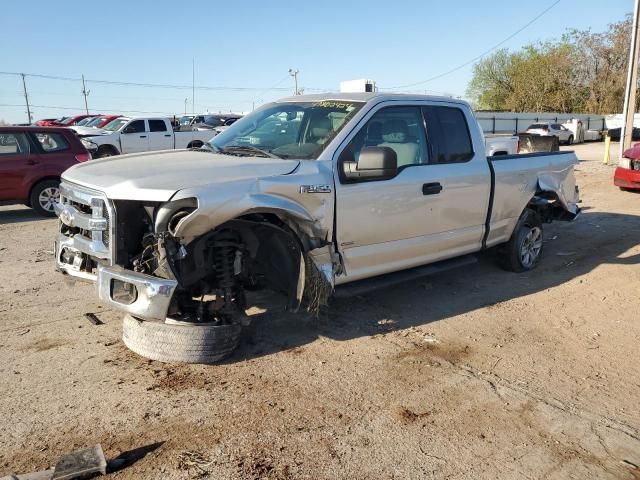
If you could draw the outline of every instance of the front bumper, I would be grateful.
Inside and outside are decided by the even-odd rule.
[[[98,263],[96,268],[91,272],[86,271],[86,263],[90,261],[89,254],[75,248],[70,238],[60,235],[55,243],[56,261],[57,270],[66,275],[84,280],[95,281],[98,297],[109,306],[123,311],[140,318],[150,320],[165,320],[174,293],[178,284],[176,280],[164,279],[132,271],[116,266],[110,266]],[[121,295],[124,290],[129,295]],[[63,261],[65,256],[70,262]]]
[[[177,281],[155,277],[117,267],[110,267],[99,265],[97,271],[97,289],[99,298],[110,306],[124,311],[134,316],[145,319],[162,320],[166,319],[172,296],[177,286]],[[125,286],[132,293],[125,302],[118,297],[117,289]]]
[[[617,167],[614,174],[614,185],[622,188],[635,189],[640,189],[640,170],[635,170],[619,167]]]

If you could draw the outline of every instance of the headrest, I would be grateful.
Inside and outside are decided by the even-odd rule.
[[[384,142],[391,143],[403,143],[407,142],[408,132],[408,127],[406,121],[399,119],[393,119],[385,122],[382,131],[382,138]]]
[[[311,131],[312,135],[317,138],[327,137],[332,129],[332,124],[331,120],[327,117],[322,117],[317,119],[314,126]]]

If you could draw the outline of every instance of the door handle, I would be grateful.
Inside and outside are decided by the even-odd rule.
[[[147,138],[147,136],[145,135],[140,135],[139,139],[140,138]]]
[[[34,165],[38,164],[38,161],[34,159],[30,159],[26,161],[26,164],[31,166]]]
[[[423,184],[422,189],[423,196],[424,195],[430,195],[439,194],[443,189],[442,185],[438,182],[434,182],[432,183],[427,183]]]
[[[171,137],[171,135],[169,134],[165,134],[164,137]]]

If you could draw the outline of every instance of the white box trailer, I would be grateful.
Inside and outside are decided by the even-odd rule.
[[[340,82],[340,92],[346,93],[363,92],[372,92],[376,91],[376,83],[374,80],[366,79],[359,79],[355,80],[344,81]]]

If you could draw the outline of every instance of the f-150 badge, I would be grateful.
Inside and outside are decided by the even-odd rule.
[[[330,193],[332,192],[331,185],[321,184],[319,185],[301,185],[300,189],[300,193]]]

